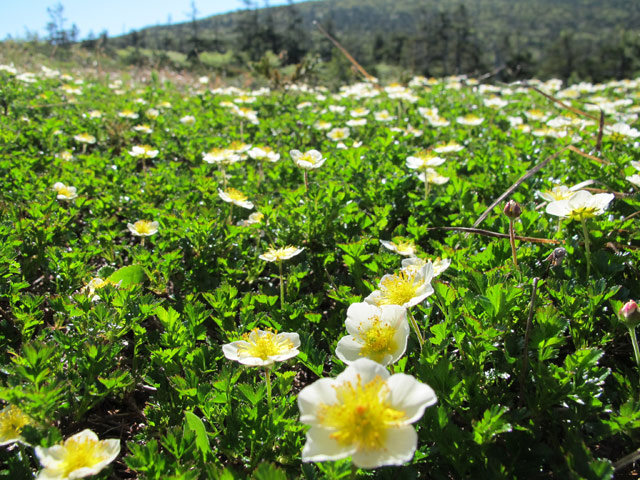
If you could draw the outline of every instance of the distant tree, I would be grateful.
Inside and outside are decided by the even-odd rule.
[[[304,27],[303,18],[298,9],[294,4],[293,0],[288,0],[288,4],[285,11],[286,19],[285,31],[282,42],[283,42],[282,48],[286,53],[286,63],[297,64],[303,59],[308,50],[307,46],[308,42],[308,34]]]
[[[55,6],[46,8],[50,19],[46,27],[48,34],[48,43],[57,47],[64,47],[69,45],[77,35],[77,26],[73,25],[72,29],[68,30],[65,29],[65,24],[67,20],[64,16],[64,8],[61,3],[57,3]]]
[[[189,39],[189,49],[187,55],[187,59],[192,63],[196,62],[197,64],[199,57],[199,53],[201,49],[201,40],[199,34],[199,27],[197,19],[198,11],[194,0],[192,0],[191,3],[190,20],[191,18],[191,35]]]

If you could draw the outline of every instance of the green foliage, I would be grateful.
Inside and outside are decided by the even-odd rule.
[[[299,423],[298,392],[321,377],[335,377],[346,368],[334,354],[350,304],[364,301],[385,275],[399,272],[402,257],[381,245],[380,240],[411,241],[422,259],[448,259],[452,263],[432,280],[433,294],[411,310],[425,340],[422,350],[412,335],[404,356],[389,368],[432,386],[439,400],[415,423],[418,439],[415,455],[406,465],[353,473],[362,478],[421,478],[426,471],[434,478],[531,478],[546,471],[560,478],[611,478],[617,460],[638,448],[640,426],[639,377],[626,327],[616,317],[621,303],[637,297],[639,249],[637,187],[626,178],[635,173],[638,156],[634,139],[605,131],[598,151],[598,128],[518,84],[474,86],[460,77],[433,82],[415,77],[408,87],[351,86],[334,96],[324,88],[301,87],[275,91],[209,90],[193,78],[176,85],[151,71],[145,83],[86,77],[83,84],[51,72],[26,79],[2,70],[4,111],[0,116],[0,208],[0,401],[20,407],[34,422],[22,432],[31,445],[51,446],[86,428],[122,442],[122,453],[101,478],[182,479],[211,478],[347,478],[352,472],[349,459],[310,465],[300,460],[307,428]],[[547,214],[539,193],[559,183],[570,186],[593,179],[588,188],[617,193],[606,212],[587,221],[592,256],[587,258],[581,225]],[[265,369],[246,367],[225,358],[221,347],[255,329],[298,332],[301,342],[297,357]],[[604,115],[608,128],[623,117],[633,126],[638,84],[634,80],[564,88],[564,101],[582,110],[594,101],[617,112]],[[459,232],[451,227],[470,227],[495,200],[532,168],[565,148],[538,172],[526,178],[510,195],[524,210],[515,226],[516,239],[518,268],[513,265],[508,239],[493,235],[508,232],[509,222],[498,205],[478,227],[490,232]],[[454,139],[464,148],[436,168],[450,180],[428,190],[406,163],[408,157]],[[41,467],[30,446],[1,448],[0,471],[30,478]],[[246,155],[246,148],[233,142],[271,148],[281,159],[205,163],[202,154],[218,147]],[[322,151],[327,163],[304,174],[290,158],[291,149]],[[564,135],[550,136],[545,122],[531,117],[534,108],[569,122]],[[270,246],[303,248],[300,254],[278,263],[259,258]],[[218,190],[239,189],[255,207],[249,209],[223,201]],[[158,221],[157,233],[135,237],[126,226],[139,220]],[[340,148],[318,121],[351,129]],[[75,200],[57,199],[56,182],[77,188]],[[130,153],[144,143],[158,150],[157,156],[143,160]],[[455,120],[472,111],[485,119],[479,126],[464,126]],[[436,108],[449,125],[431,126],[423,111]],[[494,94],[510,102],[498,110],[484,104]],[[353,122],[358,107],[369,110],[362,125]],[[74,137],[83,132],[95,136],[95,143],[83,144]],[[552,265],[553,249],[562,246],[567,254]],[[536,135],[510,124],[518,116]],[[375,119],[385,109],[390,122]],[[148,123],[151,133],[133,128]],[[555,92],[560,85],[538,83]],[[122,116],[127,109],[139,118]]]

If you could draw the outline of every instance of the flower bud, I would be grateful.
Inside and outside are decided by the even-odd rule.
[[[519,218],[522,212],[521,208],[519,204],[513,200],[509,200],[506,204],[504,208],[504,214],[511,219]]]
[[[640,322],[640,311],[638,306],[636,302],[632,300],[627,301],[620,309],[618,313],[621,321],[629,328],[635,328]]]

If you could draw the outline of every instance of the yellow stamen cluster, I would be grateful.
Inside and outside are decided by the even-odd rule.
[[[314,156],[312,155],[308,152],[305,153],[300,156],[299,161],[302,161],[307,162],[313,165],[315,165],[316,162]]]
[[[240,345],[238,348],[238,355],[241,357],[256,357],[266,361],[269,357],[282,354],[294,348],[292,341],[288,338],[280,336],[276,333],[268,331],[259,332],[257,328],[249,333],[243,335],[243,339],[250,345]]]
[[[31,422],[28,416],[23,413],[20,409],[14,406],[9,406],[0,412],[0,441],[7,439],[13,439],[19,437],[24,426],[30,424]]]
[[[65,451],[61,456],[62,460],[60,468],[62,474],[60,478],[68,478],[71,473],[83,468],[91,468],[110,457],[106,454],[103,442],[84,437],[82,438],[72,438],[65,440],[63,447]]]
[[[395,329],[387,324],[380,321],[379,317],[375,316],[372,320],[372,325],[365,331],[360,330],[365,344],[361,350],[360,355],[371,359],[380,363],[386,355],[394,351],[397,346],[394,339]]]
[[[248,197],[244,194],[238,190],[233,188],[229,188],[229,189],[225,191],[229,198],[233,201],[243,202],[248,200]]]
[[[410,273],[405,271],[400,272],[387,277],[382,280],[380,286],[381,294],[378,300],[378,305],[403,305],[411,300],[415,295],[417,290],[417,286],[414,280],[414,276]]]
[[[324,427],[333,430],[330,437],[343,446],[357,446],[361,449],[375,450],[383,448],[386,440],[387,430],[400,424],[405,417],[404,412],[395,409],[390,406],[388,400],[389,390],[385,382],[381,377],[377,376],[371,381],[363,385],[359,375],[357,384],[347,382],[335,387],[337,403],[331,405],[321,404],[318,418]]]
[[[597,209],[594,207],[582,207],[572,210],[569,214],[569,218],[580,221],[592,218],[596,216]]]
[[[152,233],[153,231],[152,222],[148,220],[140,220],[136,222],[135,222],[134,226],[137,232],[141,235],[147,235]]]

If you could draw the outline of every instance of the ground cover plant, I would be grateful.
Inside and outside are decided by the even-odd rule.
[[[640,426],[638,323],[638,191],[640,187],[637,121],[640,81],[570,85],[555,81],[494,85],[462,77],[437,80],[416,77],[406,85],[354,84],[337,92],[297,84],[281,90],[213,88],[205,77],[181,84],[161,81],[156,74],[134,79],[43,70],[32,74],[6,65],[1,67],[0,114],[0,279],[0,473],[13,478],[247,478],[270,479],[293,478],[610,478],[631,475]]]

